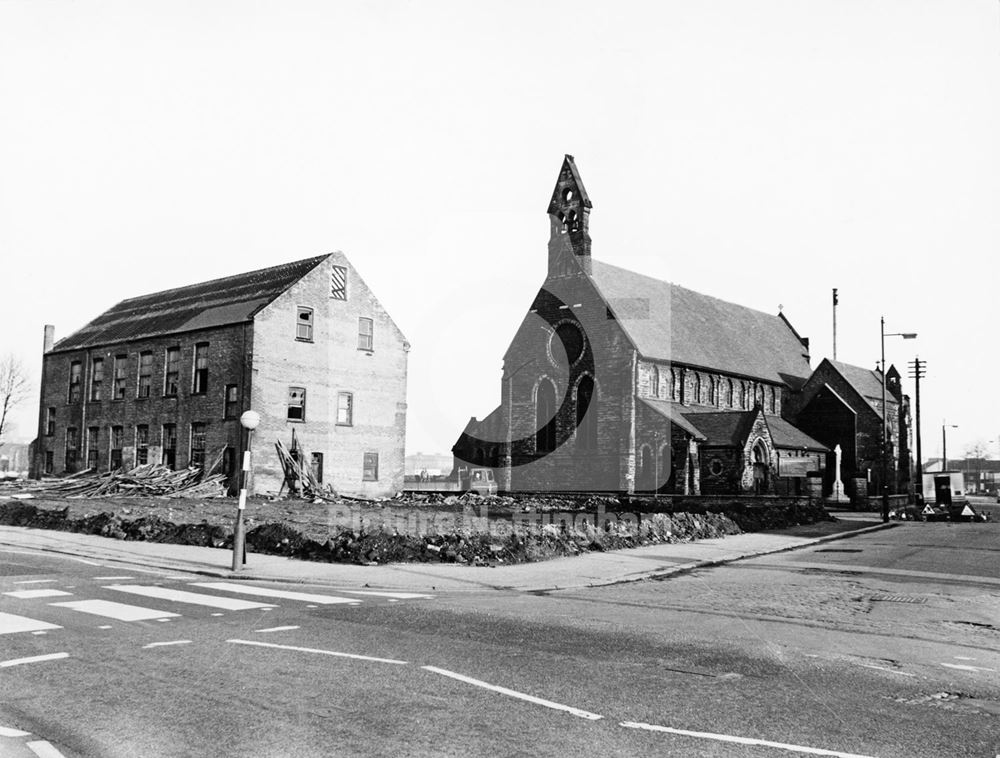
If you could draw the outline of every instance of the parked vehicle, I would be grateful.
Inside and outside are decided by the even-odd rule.
[[[404,491],[409,492],[463,492],[470,491],[485,495],[496,494],[498,489],[493,470],[489,468],[479,467],[460,467],[455,478],[434,478],[410,481],[409,479],[405,482]]]

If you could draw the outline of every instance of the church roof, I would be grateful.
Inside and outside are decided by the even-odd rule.
[[[753,422],[757,415],[757,411],[737,411],[704,412],[688,412],[683,415],[701,432],[709,446],[742,447],[746,440]]]
[[[880,371],[865,368],[829,359],[826,359],[854,388],[861,395],[868,400],[881,403],[882,385],[882,375]],[[887,391],[887,400],[896,400]]]
[[[593,259],[591,278],[606,301],[610,310],[644,357],[720,371],[783,384],[797,390],[811,374],[807,347],[782,316],[769,314],[703,294]]]
[[[656,413],[674,424],[686,432],[692,435],[695,439],[702,440],[706,439],[705,435],[689,421],[683,416],[684,407],[676,403],[667,400],[663,400],[646,398],[640,398],[640,402],[642,402]]]
[[[827,452],[829,448],[803,432],[782,417],[770,415],[764,415],[770,431],[774,447],[786,449],[803,449],[812,451]]]
[[[329,256],[323,255],[276,266],[123,300],[72,334],[56,343],[53,350],[62,351],[123,342],[206,328],[222,326],[251,320],[255,314]]]
[[[560,175],[547,211],[550,215],[557,210],[557,200],[560,184],[563,179],[564,175],[568,173],[583,205],[587,208],[592,208],[592,204],[585,188],[578,170],[575,164],[574,156],[566,154],[560,171]]]

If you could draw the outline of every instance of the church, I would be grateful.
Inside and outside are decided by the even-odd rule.
[[[649,492],[684,495],[806,494],[810,482],[828,494],[839,477],[851,497],[864,497],[880,487],[882,412],[888,413],[889,491],[905,489],[909,480],[908,429],[909,405],[894,367],[887,372],[886,409],[881,408],[882,372],[827,360],[812,370],[808,343],[783,314],[772,315],[659,280],[593,258],[588,222],[593,206],[572,156],[566,155],[547,209],[550,222],[547,275],[504,355],[499,406],[482,420],[472,417],[453,448],[456,472],[475,465],[493,468],[502,491]],[[840,446],[841,470],[836,471],[834,450]]]

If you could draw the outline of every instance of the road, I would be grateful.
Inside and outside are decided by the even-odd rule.
[[[0,549],[0,756],[180,756],[589,755],[746,756],[843,755],[930,757],[1000,755],[1000,523],[981,524],[918,523],[655,581],[573,591],[361,594],[328,588],[222,580],[7,548]]]

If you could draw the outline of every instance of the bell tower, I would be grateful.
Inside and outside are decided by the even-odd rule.
[[[591,273],[591,239],[589,233],[589,214],[592,206],[575,164],[574,156],[566,154],[547,212],[550,218],[549,263],[548,276],[564,276],[578,273],[581,269],[586,273]]]

